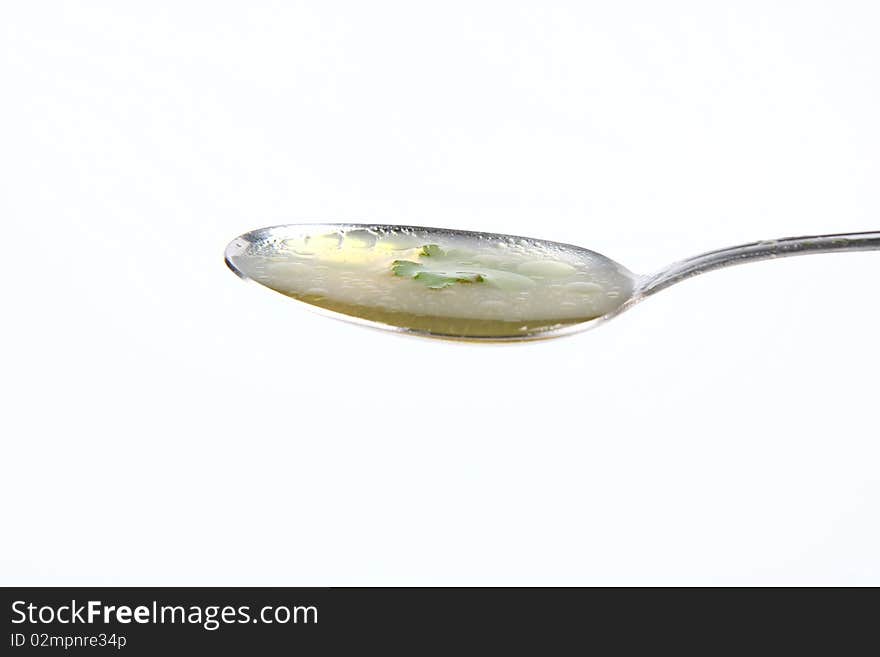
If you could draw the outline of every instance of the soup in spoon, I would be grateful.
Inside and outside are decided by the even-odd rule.
[[[611,313],[631,297],[636,277],[619,264],[599,254],[579,247],[523,237],[416,227],[323,224],[319,225],[292,225],[256,230],[237,238],[227,247],[226,261],[236,273],[300,301],[355,318],[419,333],[464,338],[521,338],[580,324]]]

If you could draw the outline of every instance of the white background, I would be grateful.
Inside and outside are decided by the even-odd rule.
[[[253,227],[307,220],[406,223],[524,234],[588,246],[644,274],[701,251],[764,238],[880,228],[880,6],[875,2],[144,2],[4,2],[0,7],[3,267],[0,583],[7,584],[278,585],[509,584],[880,584],[878,367],[880,253],[826,255],[759,263],[710,274],[673,287],[595,331],[542,343],[484,346],[403,337],[329,320],[231,274],[222,263],[226,242]]]

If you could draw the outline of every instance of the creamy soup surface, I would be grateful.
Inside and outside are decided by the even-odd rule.
[[[471,337],[515,337],[587,321],[609,313],[626,301],[633,288],[633,274],[602,255],[575,247],[525,238],[416,228],[341,228],[328,232],[328,227],[287,226],[248,234],[234,241],[227,259],[240,274],[288,296],[336,312],[394,326],[441,335]]]

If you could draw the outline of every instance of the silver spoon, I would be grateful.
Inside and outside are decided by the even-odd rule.
[[[527,340],[554,337],[589,328],[616,316],[652,294],[690,277],[731,265],[779,257],[841,251],[880,250],[880,232],[870,232],[785,238],[756,242],[713,251],[677,262],[652,275],[640,276],[602,255],[577,246],[508,235],[408,226],[361,224],[293,224],[256,229],[233,240],[224,251],[227,265],[243,279],[252,280],[339,318],[379,328],[433,337],[473,340]]]

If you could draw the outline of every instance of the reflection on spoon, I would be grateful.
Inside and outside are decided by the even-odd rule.
[[[880,249],[880,232],[789,238],[753,243],[707,253],[674,264],[653,276],[639,276],[605,256],[580,247],[541,240],[507,235],[406,226],[353,224],[296,224],[258,229],[234,239],[226,249],[226,263],[238,275],[339,316],[383,328],[436,337],[482,340],[520,340],[552,337],[587,328],[616,315],[652,293],[694,275],[733,264],[799,254]]]

